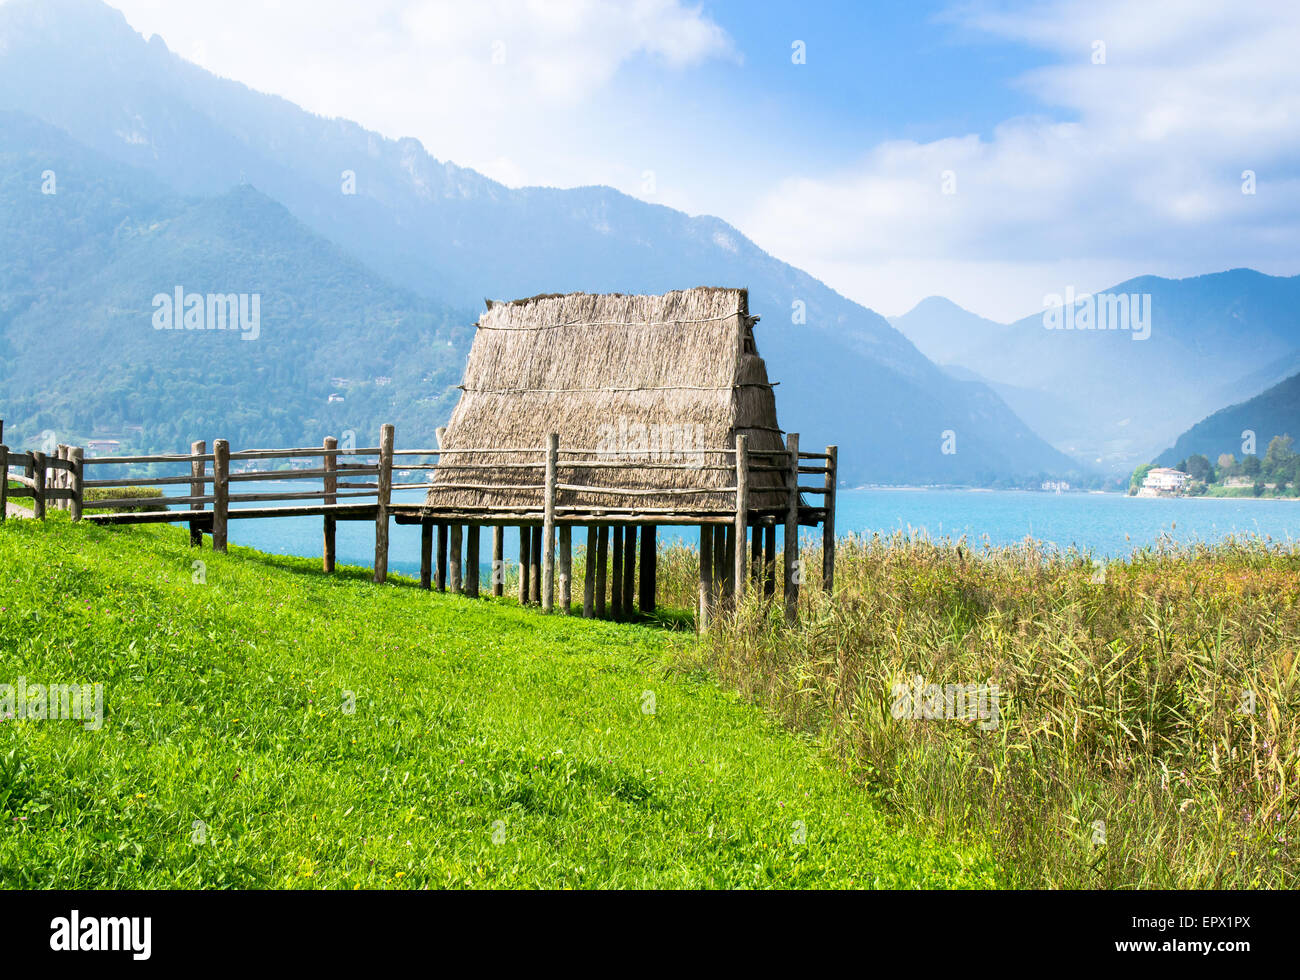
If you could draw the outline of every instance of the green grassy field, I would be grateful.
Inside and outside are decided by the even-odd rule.
[[[57,513],[46,523],[12,520],[0,527],[0,683],[104,683],[106,718],[99,732],[70,720],[0,719],[0,882],[9,887],[399,887],[958,887],[994,885],[1004,878],[983,844],[935,844],[903,828],[808,740],[781,728],[686,664],[695,638],[654,627],[593,622],[519,609],[507,600],[472,600],[426,593],[402,578],[374,587],[364,569],[320,575],[317,562],[233,549],[228,557],[190,550],[183,529],[76,527]],[[195,582],[194,559],[206,562],[204,585]]]

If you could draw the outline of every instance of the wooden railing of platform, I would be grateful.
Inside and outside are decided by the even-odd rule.
[[[635,603],[644,614],[654,610],[658,526],[699,526],[698,628],[705,629],[718,612],[734,608],[751,586],[770,599],[775,595],[776,529],[783,527],[783,592],[786,618],[793,622],[806,572],[799,559],[799,527],[822,527],[822,587],[829,591],[834,583],[837,448],[829,445],[824,453],[801,452],[797,433],[788,435],[785,450],[750,451],[746,434],[737,435],[734,448],[673,450],[670,455],[695,458],[695,462],[646,461],[656,453],[562,448],[557,434],[548,434],[539,447],[475,449],[396,449],[394,426],[383,425],[378,447],[341,448],[332,436],[319,447],[231,451],[227,439],[193,442],[189,453],[87,457],[81,447],[59,445],[53,453],[12,451],[0,442],[0,523],[11,501],[31,499],[30,517],[44,520],[48,508],[70,511],[72,520],[108,524],[180,523],[189,525],[191,546],[200,547],[207,532],[216,551],[226,551],[230,520],[322,516],[324,572],[335,571],[337,521],[375,521],[374,582],[387,579],[390,522],[421,525],[421,586],[478,596],[480,528],[492,526],[492,596],[504,592],[503,540],[506,526],[520,527],[519,600],[553,611],[558,587],[560,609],[572,612],[572,533],[575,526],[586,528],[586,572],[581,595],[582,616],[628,618]],[[536,493],[536,504],[466,509],[439,506],[434,496],[421,503],[393,503],[394,490],[504,490]],[[420,480],[418,474],[483,468],[482,462],[461,465],[456,458],[500,454],[526,461],[496,464],[521,476],[508,486]],[[564,478],[575,469],[656,471],[670,476],[664,487],[586,486]],[[673,488],[671,471],[703,469],[733,474],[735,479],[718,488]],[[781,507],[758,509],[752,506],[756,474],[782,474]],[[240,492],[241,483],[304,480],[319,482],[321,489]],[[184,488],[181,495],[100,497],[116,488]],[[572,503],[575,494],[594,494],[627,502],[627,506],[582,506]],[[112,477],[113,467],[177,469],[158,475]],[[642,507],[638,498],[682,497],[681,507]],[[721,496],[729,503],[692,510],[689,499]],[[817,486],[800,485],[804,475],[822,477]],[[821,498],[820,505],[804,504],[804,496]],[[770,482],[760,492],[772,497]]]

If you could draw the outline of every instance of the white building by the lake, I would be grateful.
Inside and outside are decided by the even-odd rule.
[[[1169,496],[1182,494],[1186,489],[1190,479],[1189,474],[1172,468],[1158,467],[1150,470],[1147,474],[1139,491],[1138,496]]]

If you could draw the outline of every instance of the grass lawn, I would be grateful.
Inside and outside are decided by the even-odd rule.
[[[423,592],[405,578],[375,587],[361,568],[324,576],[316,562],[232,548],[229,556],[190,550],[184,529],[74,526],[59,512],[46,523],[12,519],[0,527],[0,684],[104,683],[105,722],[96,732],[73,720],[0,719],[0,884],[34,888],[239,887],[961,887],[993,885],[1003,878],[983,847],[938,845],[901,830],[878,810],[869,795],[814,748],[707,679],[678,667],[694,637],[653,627],[595,622],[519,609],[509,600],[472,600]],[[205,561],[205,584],[195,583],[194,559]]]

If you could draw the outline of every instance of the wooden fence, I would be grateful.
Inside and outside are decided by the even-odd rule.
[[[421,525],[421,585],[478,596],[480,526],[493,526],[493,569],[501,569],[505,526],[520,528],[520,600],[554,610],[558,564],[560,606],[567,614],[571,607],[572,527],[586,526],[588,555],[582,602],[583,616],[604,615],[607,583],[615,616],[632,610],[636,532],[641,529],[639,605],[644,612],[654,607],[655,528],[660,525],[699,525],[700,573],[697,625],[706,627],[718,606],[727,607],[742,598],[750,581],[770,597],[775,594],[776,527],[783,527],[785,613],[793,622],[803,570],[798,565],[799,526],[822,526],[823,588],[833,588],[836,446],[821,453],[800,452],[797,433],[788,436],[785,450],[750,451],[746,435],[738,435],[734,449],[673,450],[674,454],[711,458],[706,468],[735,474],[727,486],[708,489],[591,487],[563,479],[564,472],[579,469],[666,471],[702,468],[699,463],[646,462],[646,453],[560,448],[558,434],[548,434],[544,446],[519,449],[395,449],[393,425],[383,425],[379,447],[340,449],[336,438],[326,438],[320,447],[231,451],[227,439],[194,442],[189,453],[86,458],[83,448],[60,445],[52,456],[37,451],[14,453],[0,442],[0,522],[9,499],[32,499],[32,517],[44,520],[48,508],[69,510],[73,520],[109,524],[187,523],[192,546],[199,547],[206,531],[216,551],[225,552],[230,520],[312,516],[323,517],[323,571],[334,572],[336,525],[340,521],[375,521],[374,582],[387,579],[390,521]],[[458,454],[536,454],[536,462],[500,464],[541,480],[505,486],[423,481],[408,474],[483,468],[483,463],[457,464]],[[394,504],[394,490],[526,490],[537,493],[537,505],[460,509],[427,503]],[[638,497],[722,493],[732,503],[726,510],[638,507]],[[781,507],[758,510],[751,506],[754,473],[781,473]],[[184,487],[180,496],[94,498],[86,492],[139,487]],[[318,481],[322,489],[240,492],[243,482]],[[171,466],[184,471],[160,476],[111,477],[112,467]],[[627,506],[581,506],[564,499],[591,493],[628,501]],[[817,486],[799,485],[803,475],[822,477]],[[466,560],[461,562],[463,531],[469,528]],[[500,575],[493,574],[493,595],[502,595]],[[274,463],[304,464],[307,468],[275,469]],[[820,506],[804,504],[803,496],[821,497]],[[433,563],[433,534],[438,536],[436,572]],[[417,481],[394,484],[394,475]],[[613,568],[608,570],[611,530]],[[772,486],[760,488],[771,499]]]

